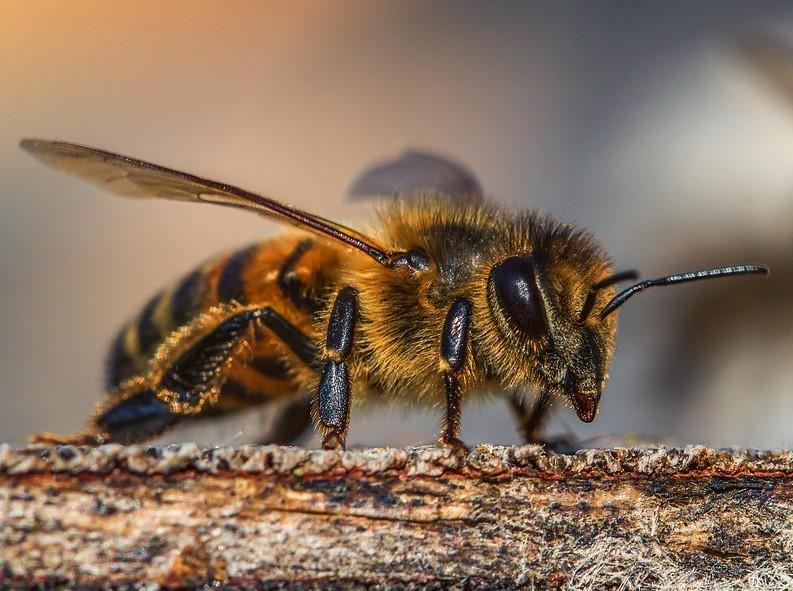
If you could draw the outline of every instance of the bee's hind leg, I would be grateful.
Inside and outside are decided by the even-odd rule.
[[[252,323],[261,317],[262,311],[219,308],[203,316],[192,331],[177,330],[157,348],[146,375],[132,377],[110,392],[93,413],[86,428],[70,436],[62,437],[45,434],[35,436],[30,440],[37,443],[97,445],[110,442],[125,444],[137,443],[153,438],[174,426],[185,416],[196,415],[217,402],[218,395],[231,361],[238,357],[253,337]]]
[[[95,446],[100,445],[104,442],[98,434],[93,434],[86,429],[69,435],[62,435],[51,432],[41,432],[33,434],[26,439],[29,444],[39,444],[53,446],[73,445],[78,446]]]
[[[153,390],[138,376],[127,381],[108,395],[97,407],[85,428],[71,435],[61,435],[45,432],[31,436],[28,442],[52,445],[81,445],[94,446],[109,442],[124,443],[133,443],[153,438],[176,425],[182,417],[171,412],[168,406],[157,398]]]
[[[133,377],[109,394],[93,414],[87,428],[73,435],[64,437],[46,433],[35,436],[30,440],[37,443],[98,445],[109,442],[127,444],[145,441],[163,433],[186,417],[198,415],[216,404],[230,369],[235,363],[247,363],[246,352],[251,350],[254,337],[254,324],[258,322],[269,329],[292,349],[301,359],[310,364],[316,356],[316,348],[310,340],[271,308],[267,307],[251,309],[220,308],[205,315],[196,330],[200,335],[178,330],[160,346],[154,355],[154,362],[146,376]]]

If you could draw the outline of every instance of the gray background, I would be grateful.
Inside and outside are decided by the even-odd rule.
[[[66,139],[118,151],[250,188],[348,223],[367,217],[365,206],[344,200],[346,185],[365,165],[409,147],[431,148],[462,160],[477,172],[487,192],[505,204],[538,208],[596,231],[619,268],[638,268],[647,276],[733,262],[765,261],[775,265],[773,278],[656,290],[624,307],[612,374],[597,422],[584,426],[562,408],[552,429],[586,438],[605,433],[651,434],[691,442],[789,447],[793,439],[793,321],[790,273],[793,116],[788,100],[738,54],[735,40],[754,30],[785,36],[793,20],[791,3],[755,2],[312,2],[82,2],[76,3],[7,1],[0,4],[0,433],[0,440],[19,442],[35,430],[69,431],[79,427],[99,393],[104,353],[114,332],[157,289],[211,255],[277,232],[276,225],[244,213],[186,204],[124,201],[42,167],[16,148],[21,136]],[[440,411],[395,408],[354,413],[351,444],[415,443],[433,439]],[[467,442],[518,440],[503,402],[497,400],[465,409],[463,435]],[[255,417],[245,421],[172,436],[230,444],[255,438]]]

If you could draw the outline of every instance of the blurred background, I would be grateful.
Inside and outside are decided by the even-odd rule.
[[[242,212],[179,203],[126,201],[41,166],[17,149],[24,136],[70,140],[124,153],[252,189],[350,224],[367,217],[368,205],[344,199],[349,182],[367,165],[412,147],[435,150],[469,165],[493,198],[516,207],[534,207],[595,231],[619,268],[638,268],[646,277],[734,262],[767,262],[774,271],[768,280],[749,278],[651,291],[622,308],[616,356],[598,420],[584,426],[564,407],[555,414],[550,430],[586,439],[603,434],[633,433],[722,446],[790,447],[793,443],[793,105],[793,57],[786,49],[793,29],[793,6],[788,2],[511,2],[415,1],[253,2],[75,2],[4,0],[0,12],[0,440],[20,443],[33,431],[69,432],[80,427],[100,393],[105,350],[116,331],[156,290],[212,255],[276,233],[278,226]],[[441,412],[397,407],[354,411],[349,444],[401,444],[433,441]],[[463,438],[468,441],[518,442],[506,404],[497,399],[465,408]],[[249,416],[203,429],[180,431],[169,437],[226,445],[255,439],[258,417]]]

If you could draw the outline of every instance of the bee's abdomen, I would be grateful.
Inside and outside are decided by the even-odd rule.
[[[203,310],[203,304],[208,285],[205,270],[200,267],[182,279],[171,289],[159,292],[149,300],[137,317],[123,327],[114,340],[109,353],[107,364],[106,385],[108,389],[112,389],[128,378],[145,370],[149,359],[157,347],[171,331],[185,324]]]
[[[211,261],[188,274],[171,287],[158,293],[148,301],[136,318],[125,325],[114,340],[109,352],[106,374],[106,385],[110,390],[132,376],[144,373],[158,346],[176,329],[188,323],[203,311],[217,304],[234,301],[244,305],[258,304],[272,306],[309,335],[313,322],[313,314],[321,304],[318,299],[330,271],[336,264],[336,251],[316,244],[312,239],[293,236],[256,244]],[[250,365],[234,373],[224,388],[242,403],[247,396],[260,398],[274,390],[284,390],[290,379],[289,369],[266,336],[257,342]]]

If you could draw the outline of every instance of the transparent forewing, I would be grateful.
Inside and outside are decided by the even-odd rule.
[[[205,202],[250,210],[335,239],[361,251],[382,263],[388,261],[391,255],[370,239],[353,230],[263,196],[228,185],[125,156],[86,146],[66,142],[31,139],[21,141],[22,148],[49,166],[76,176],[119,195],[136,198],[159,198],[183,201]]]
[[[124,156],[80,145],[63,142],[25,139],[21,143],[21,147],[46,164],[56,169],[66,172],[114,193],[127,197],[154,197],[190,201],[201,200],[202,196],[211,190],[206,181],[190,175]]]

